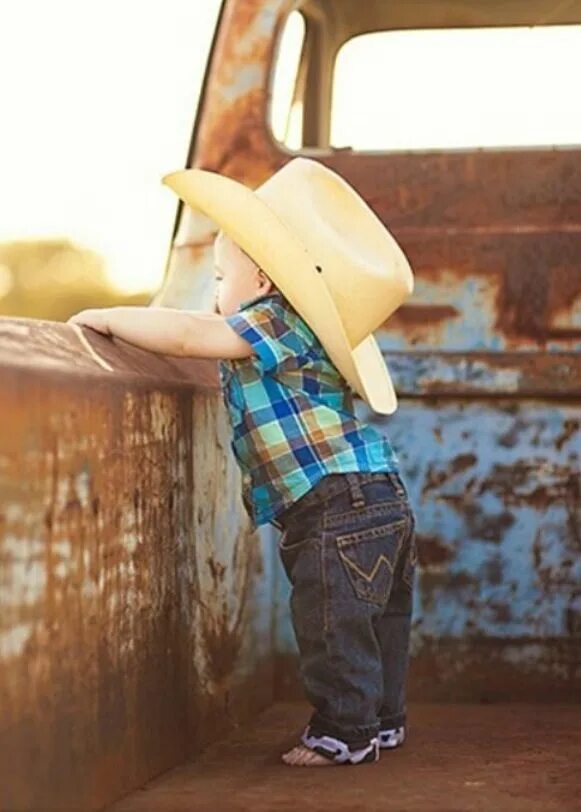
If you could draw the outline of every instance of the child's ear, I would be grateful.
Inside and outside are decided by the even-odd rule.
[[[258,273],[259,277],[259,282],[261,290],[266,293],[271,291],[273,287],[272,281],[263,271],[259,269]]]

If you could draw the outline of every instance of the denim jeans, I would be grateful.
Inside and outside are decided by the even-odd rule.
[[[399,727],[406,719],[405,685],[408,665],[413,586],[416,561],[415,520],[404,485],[398,473],[355,473],[325,475],[313,489],[277,517],[283,530],[279,543],[280,558],[291,585],[290,606],[292,622],[300,654],[300,673],[306,695],[314,710],[309,723],[309,733],[318,736],[327,735],[341,739],[352,749],[366,746],[380,729]]]

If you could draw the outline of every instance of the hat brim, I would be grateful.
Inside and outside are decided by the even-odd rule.
[[[397,409],[397,400],[390,374],[374,336],[371,334],[355,348],[351,347],[340,316],[325,282],[323,273],[317,272],[317,261],[264,200],[244,184],[214,172],[198,169],[188,169],[166,174],[161,181],[174,191],[187,205],[204,213],[211,219],[260,266],[318,337],[336,366],[352,388],[378,413],[391,414]]]

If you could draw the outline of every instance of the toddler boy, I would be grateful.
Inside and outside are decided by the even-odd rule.
[[[310,266],[298,252],[295,267],[304,284],[293,284],[275,243],[270,254],[262,246],[270,237],[257,234],[255,248],[247,243],[252,217],[236,242],[223,229],[215,241],[216,310],[213,314],[157,308],[124,307],[83,311],[69,319],[160,353],[218,358],[224,400],[232,427],[232,449],[242,472],[244,503],[254,527],[271,522],[282,531],[278,552],[291,585],[290,610],[300,656],[300,674],[313,711],[299,743],[281,757],[292,766],[321,766],[377,762],[380,748],[390,749],[404,743],[406,718],[405,691],[416,553],[413,515],[396,454],[385,436],[356,418],[348,375],[366,398],[393,410],[389,381],[384,381],[384,392],[372,388],[386,371],[378,366],[376,348],[358,349],[372,330],[358,327],[378,305],[369,294],[364,314],[350,326],[347,314],[340,315],[340,277],[318,284],[329,264]],[[375,240],[387,259],[402,263],[398,277],[384,278],[386,301],[400,301],[406,268],[390,234],[379,244],[376,220],[366,235],[371,258]],[[242,213],[229,222],[227,201],[210,187],[184,199],[202,208],[203,202],[218,222],[236,232]],[[335,182],[337,175],[309,160],[295,159],[295,171],[304,176],[303,205],[311,205],[318,192],[316,179]],[[349,186],[348,199],[355,204],[352,229],[364,233],[371,212]],[[291,254],[297,250],[292,232],[278,234]],[[318,301],[310,302],[305,284],[313,279]],[[252,257],[247,247],[257,256],[264,254],[270,273]],[[352,349],[347,342],[361,332],[364,336]],[[332,333],[321,323],[339,319]],[[358,293],[366,298],[364,270]],[[193,176],[205,181],[210,174],[193,170]],[[337,245],[334,268],[342,266]],[[281,289],[283,285],[295,300],[295,307]],[[303,316],[305,312],[319,329],[315,331]]]

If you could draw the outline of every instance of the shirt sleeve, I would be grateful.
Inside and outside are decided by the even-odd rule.
[[[251,344],[256,357],[256,363],[262,373],[271,373],[282,370],[299,369],[308,359],[309,346],[306,338],[297,331],[287,317],[284,307],[272,300],[261,301],[225,318],[228,323],[239,335]]]

